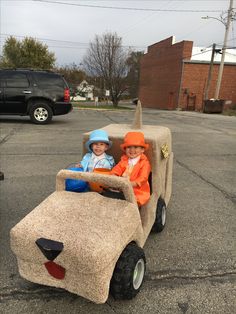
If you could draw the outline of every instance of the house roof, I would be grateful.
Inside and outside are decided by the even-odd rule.
[[[190,60],[193,61],[201,61],[210,62],[211,58],[212,50],[212,48],[200,47],[193,47],[192,52],[192,56]],[[226,49],[225,58],[225,63],[236,63],[236,49]],[[220,53],[215,53],[214,58],[214,62],[220,62],[222,54]]]

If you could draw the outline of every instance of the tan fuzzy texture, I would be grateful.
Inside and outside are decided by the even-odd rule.
[[[149,149],[145,152],[151,164],[152,170],[152,193],[149,201],[142,208],[138,208],[131,184],[127,179],[114,176],[92,173],[75,172],[68,170],[61,170],[58,174],[56,180],[56,191],[50,195],[15,226],[11,231],[11,247],[17,258],[18,265],[21,276],[32,282],[63,288],[86,298],[96,303],[105,303],[108,297],[110,281],[117,261],[125,247],[131,242],[136,242],[138,246],[143,247],[146,241],[155,220],[158,198],[162,196],[167,206],[171,196],[173,156],[171,142],[171,134],[169,129],[161,126],[145,125],[140,129],[140,125],[135,123],[138,129],[134,129],[129,125],[125,124],[121,125],[113,124],[104,127],[113,143],[112,148],[108,151],[118,163],[122,153],[120,146],[126,133],[135,130],[143,132],[146,142],[150,145]],[[105,197],[96,192],[75,193],[65,191],[65,178],[79,178],[88,181],[96,182],[122,190],[125,196],[125,200],[118,200]],[[47,260],[34,242],[40,238],[44,238],[62,242],[64,246],[63,250],[53,261],[66,269],[65,278],[61,280],[53,278],[47,271],[44,264]],[[164,159],[161,149],[166,143],[170,154]],[[90,133],[85,133],[83,143],[87,141]]]
[[[105,174],[94,173],[82,172],[76,172],[69,170],[61,170],[57,175],[56,189],[57,191],[61,191],[65,189],[65,178],[80,179],[90,182],[97,182],[101,184],[102,185],[112,187],[116,189],[122,190],[124,194],[127,201],[132,203],[137,204],[136,201],[130,182],[125,178],[118,177]]]
[[[108,296],[110,279],[116,262],[120,253],[124,248],[134,237],[139,242],[136,233],[139,228],[139,236],[142,232],[139,212],[136,205],[120,200],[109,199],[109,208],[107,205],[107,199],[96,192],[86,193],[77,193],[62,191],[56,191],[47,198],[32,211],[11,230],[11,245],[13,252],[17,255],[20,274],[25,278],[34,282],[62,288],[90,299],[98,303],[105,302]],[[47,260],[34,242],[41,237],[48,239],[63,242],[64,246],[63,252],[53,261],[67,269],[65,279],[61,280],[56,279],[49,275],[44,265]]]
[[[141,129],[142,127],[142,108],[140,100],[138,100],[137,106],[136,108],[135,115],[132,126],[131,128],[134,129]]]

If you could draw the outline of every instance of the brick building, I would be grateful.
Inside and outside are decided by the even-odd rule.
[[[203,102],[207,81],[211,56],[211,51],[209,56],[204,57],[204,52],[196,53],[195,59],[192,51],[194,50],[192,41],[183,41],[176,43],[172,42],[175,38],[171,37],[149,46],[146,54],[141,59],[139,90],[139,97],[144,108],[145,107],[174,110],[174,109],[193,110],[201,111],[203,107]],[[231,100],[236,105],[236,56],[229,59],[225,58],[225,62],[219,99]],[[215,57],[211,81],[208,98],[213,98],[215,89],[221,55]]]

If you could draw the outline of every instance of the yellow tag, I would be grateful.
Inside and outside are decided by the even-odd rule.
[[[163,144],[161,147],[161,151],[164,158],[167,158],[169,155],[169,149],[167,144]]]

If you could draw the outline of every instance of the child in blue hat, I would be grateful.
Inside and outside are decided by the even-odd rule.
[[[74,168],[67,168],[70,170],[77,171],[92,172],[96,168],[105,168],[109,170],[113,168],[115,164],[114,159],[111,155],[106,154],[106,151],[111,147],[112,143],[109,139],[106,131],[102,130],[94,130],[90,135],[89,139],[85,145],[89,152],[84,155],[80,163],[76,164]],[[88,183],[82,180],[74,179],[69,179],[69,177],[66,181],[66,190],[73,192],[84,192],[88,191]]]
[[[106,151],[112,146],[112,142],[109,140],[107,132],[103,130],[94,130],[90,135],[89,139],[86,143],[85,145],[87,149],[89,152],[84,155],[81,161],[77,166],[78,167],[82,167],[84,172],[85,171],[92,172],[94,168],[102,168],[111,169],[114,167],[115,163],[114,158],[110,155],[106,154]]]

